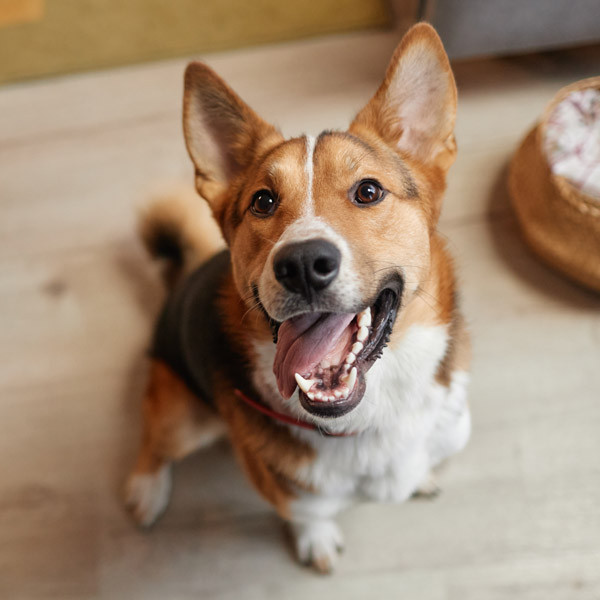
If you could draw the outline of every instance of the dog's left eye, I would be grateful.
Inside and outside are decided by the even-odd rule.
[[[254,194],[251,204],[251,212],[255,215],[261,217],[269,216],[273,214],[278,206],[278,202],[269,190],[260,190]]]
[[[371,180],[363,180],[358,185],[354,194],[354,203],[361,205],[372,204],[376,203],[382,199],[384,195],[384,191],[378,182]]]

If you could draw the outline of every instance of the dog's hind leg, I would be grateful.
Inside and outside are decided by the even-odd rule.
[[[181,459],[198,449],[208,446],[225,433],[225,426],[217,414],[192,394],[181,380],[163,362],[153,361],[151,365],[149,381],[143,400],[143,430],[141,446],[136,464],[128,480],[126,487],[126,504],[138,524],[145,527],[152,525],[165,509],[169,500],[171,488],[171,462]]]

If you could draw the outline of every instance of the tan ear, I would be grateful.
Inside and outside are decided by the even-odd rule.
[[[440,38],[432,27],[425,23],[419,23],[409,30],[395,51],[388,67],[384,81],[368,104],[358,113],[349,130],[357,132],[364,128],[374,132],[387,143],[401,151],[406,152],[427,163],[435,163],[447,169],[454,159],[455,147],[453,132],[456,113],[456,87],[451,68]]]
[[[188,152],[196,168],[196,183],[199,193],[210,202],[226,188],[230,182],[252,163],[257,154],[282,139],[276,129],[264,121],[248,106],[239,97],[223,80],[204,64],[196,62],[188,65],[185,75],[183,117],[184,133]]]

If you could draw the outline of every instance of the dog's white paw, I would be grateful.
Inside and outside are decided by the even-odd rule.
[[[432,500],[439,496],[441,492],[441,488],[439,487],[435,478],[433,474],[429,474],[427,478],[423,482],[415,491],[412,496],[415,498]]]
[[[126,507],[130,510],[137,524],[144,527],[150,527],[168,506],[171,490],[171,470],[169,466],[163,466],[156,473],[148,474],[133,473],[127,482],[125,496]]]
[[[294,533],[297,556],[302,563],[313,567],[321,573],[328,573],[332,571],[339,554],[343,549],[343,536],[337,524],[331,520],[319,520],[307,523],[293,523],[292,528]]]

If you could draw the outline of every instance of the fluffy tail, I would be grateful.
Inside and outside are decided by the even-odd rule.
[[[180,186],[156,195],[153,199],[141,212],[139,222],[139,234],[149,254],[163,264],[163,274],[169,288],[183,275],[199,265],[225,246],[223,239],[206,202],[190,187]]]

